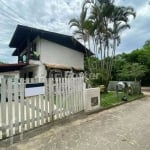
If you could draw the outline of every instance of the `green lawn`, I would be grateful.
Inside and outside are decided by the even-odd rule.
[[[115,92],[109,92],[105,94],[101,94],[101,105],[103,108],[107,108],[113,106],[117,104],[123,103],[125,103],[121,100],[124,95],[124,93],[119,92],[118,97],[117,96]],[[129,101],[130,101],[143,97],[143,94],[139,94],[141,95],[137,95],[127,96],[128,100]]]

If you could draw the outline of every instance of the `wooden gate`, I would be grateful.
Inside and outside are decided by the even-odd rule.
[[[25,79],[27,80],[21,79],[2,79],[1,81],[0,94],[1,92],[0,103],[0,139],[3,139],[7,137],[11,137],[17,134],[23,135],[23,132],[42,125],[55,120],[63,118],[72,114],[74,114],[83,110],[83,77],[77,77],[75,78],[57,78],[54,80],[53,78],[45,79]],[[25,91],[26,85],[31,83],[44,83],[45,93],[46,94],[32,96],[30,97],[25,97]]]

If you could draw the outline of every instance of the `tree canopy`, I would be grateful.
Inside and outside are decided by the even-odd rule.
[[[144,43],[143,48],[134,50],[132,52],[127,54],[125,53],[120,54],[115,57],[115,62],[112,67],[111,78],[113,80],[132,80],[141,81],[142,85],[150,85],[150,58],[150,44],[146,45],[146,47]],[[106,76],[106,72],[102,72],[98,69],[97,69],[96,65],[100,65],[101,62],[102,61],[95,57],[92,57],[91,60],[92,72],[96,74],[96,78],[92,78],[91,80],[91,84],[94,86],[98,85],[102,82],[101,81],[102,76]],[[87,63],[87,59],[85,59],[85,69],[88,73],[89,72]],[[107,59],[109,59],[108,57]],[[105,78],[104,79],[105,81]]]
[[[79,18],[75,18],[71,19],[69,23],[70,27],[75,27],[74,34],[77,39],[83,39],[85,46],[87,42],[87,44],[90,51],[92,46],[96,58],[100,59],[99,63],[94,67],[97,67],[97,71],[102,73],[101,82],[105,84],[111,78],[111,74],[113,65],[113,61],[115,56],[117,46],[119,46],[121,39],[120,35],[125,29],[130,28],[129,21],[129,16],[131,16],[135,17],[137,15],[132,7],[128,7],[120,6],[115,5],[114,0],[85,0],[82,6],[82,10],[80,14]],[[90,74],[92,71],[91,67],[93,67],[90,62],[91,57],[87,60],[88,70]]]
[[[113,75],[113,80],[131,80],[135,79],[137,80],[141,80],[143,85],[150,85],[150,77],[149,79],[150,73],[150,42],[145,42],[145,43],[141,49],[137,49],[128,54],[126,54],[124,53],[116,56],[115,65],[113,66],[112,77]]]
[[[1,60],[0,63],[0,64],[4,64]]]

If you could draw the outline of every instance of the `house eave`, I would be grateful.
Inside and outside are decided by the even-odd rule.
[[[55,69],[66,70],[71,70],[80,71],[84,71],[84,69],[77,67],[70,67],[72,66],[69,67],[64,65],[56,64],[44,64],[47,68],[51,69]]]
[[[14,56],[18,56],[20,50],[21,51],[24,47],[25,49],[25,44],[21,45],[22,42],[26,42],[26,40],[32,41],[34,39],[38,36],[40,36],[42,38],[50,41],[64,46],[72,49],[76,51],[78,51],[85,54],[92,55],[94,54],[73,37],[68,35],[61,34],[48,31],[43,30],[30,27],[27,26],[17,25],[17,27],[9,44],[9,47],[14,48],[16,48],[12,55]]]
[[[26,66],[28,64],[22,63],[18,63],[20,64],[0,64],[0,72],[6,72],[17,71]]]

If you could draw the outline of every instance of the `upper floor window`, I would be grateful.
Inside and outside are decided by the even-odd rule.
[[[32,51],[37,51],[37,47],[35,42],[33,43],[32,44]]]
[[[37,45],[36,42],[32,42],[31,52],[30,55],[30,59],[37,60],[41,59],[40,58],[40,55],[37,49]]]

